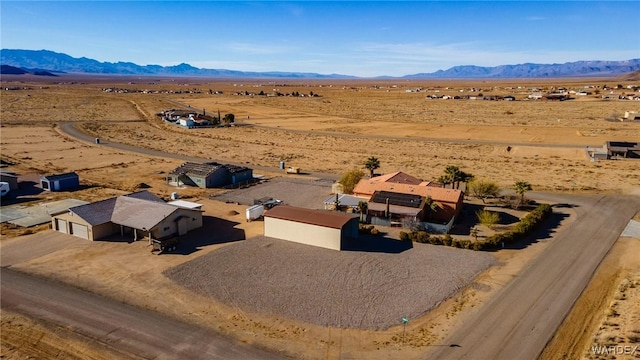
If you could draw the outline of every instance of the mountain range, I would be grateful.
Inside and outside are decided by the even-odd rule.
[[[84,57],[75,58],[63,53],[59,53],[47,50],[35,50],[1,49],[0,54],[0,64],[22,69],[29,73],[34,73],[30,69],[54,73],[73,73],[127,75],[172,76],[206,77],[219,78],[280,78],[335,79],[358,78],[350,75],[291,72],[247,72],[238,70],[197,68],[185,63],[173,66],[147,65],[140,65],[129,62],[102,62]],[[402,79],[442,79],[485,78],[547,78],[570,77],[614,77],[640,70],[640,58],[622,61],[581,61],[558,64],[537,64],[529,63],[513,65],[504,65],[493,67],[485,67],[469,65],[456,66],[446,70],[440,70],[430,73],[420,73],[403,76]]]

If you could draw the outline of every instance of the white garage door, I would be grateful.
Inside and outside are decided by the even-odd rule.
[[[75,236],[78,237],[85,239],[88,239],[88,229],[86,225],[79,224],[71,222],[70,225],[70,229],[71,229],[70,233]]]
[[[56,219],[56,229],[60,232],[67,234],[68,233],[67,228],[67,221],[65,220],[60,219]]]

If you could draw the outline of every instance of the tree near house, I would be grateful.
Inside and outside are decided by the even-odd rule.
[[[432,196],[428,196],[425,200],[425,208],[428,212],[428,221],[432,220],[432,215],[437,212],[440,207],[439,204],[434,201],[431,197]]]
[[[372,178],[374,175],[374,171],[380,167],[380,162],[376,157],[372,156],[366,160],[366,161],[364,165],[366,169],[370,171],[370,177]]]
[[[358,204],[358,211],[360,214],[360,222],[364,222],[366,220],[366,216],[365,219],[364,221],[363,219],[363,215],[367,213],[368,209],[368,203],[365,201],[359,201]]]
[[[453,188],[459,189],[460,182],[464,182],[466,183],[470,181],[473,177],[473,175],[460,170],[459,166],[450,165],[445,168],[444,174],[437,180],[445,185],[451,183]]]
[[[222,120],[227,124],[234,123],[235,119],[235,115],[231,113],[226,113]]]
[[[532,188],[531,184],[525,181],[516,181],[514,185],[514,189],[516,193],[520,195],[519,203],[517,204],[516,208],[519,208],[524,202],[525,197],[525,193],[532,190]]]
[[[486,199],[492,197],[496,197],[500,194],[500,189],[497,183],[489,180],[474,180],[469,183],[468,187],[468,191],[474,196],[482,200],[483,204],[486,203]]]
[[[343,186],[343,192],[346,194],[352,194],[354,188],[357,184],[364,176],[364,172],[358,169],[354,169],[344,174],[338,182]]]

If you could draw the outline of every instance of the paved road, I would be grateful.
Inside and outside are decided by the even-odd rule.
[[[153,359],[284,359],[285,355],[272,353],[255,347],[237,343],[210,330],[176,320],[157,313],[118,302],[63,284],[25,274],[4,267],[0,270],[1,276],[1,307],[34,318],[60,324],[105,347],[123,355],[123,357]]]
[[[554,238],[546,250],[535,259],[515,278],[502,289],[471,318],[452,334],[446,342],[452,346],[439,348],[429,355],[428,359],[536,359],[540,354],[592,277],[595,270],[635,213],[640,210],[640,198],[620,195],[595,196],[591,197],[549,194],[535,194],[535,198],[558,201],[574,205],[578,218]]]

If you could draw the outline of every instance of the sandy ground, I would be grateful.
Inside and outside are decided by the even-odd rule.
[[[526,98],[526,89],[515,90],[516,83],[478,83],[452,82],[450,90],[437,83],[382,84],[337,82],[289,85],[245,82],[137,81],[116,83],[106,78],[97,83],[15,83],[30,89],[2,93],[0,140],[2,159],[16,163],[12,169],[22,174],[77,171],[88,188],[83,191],[38,197],[67,196],[91,201],[136,189],[142,182],[163,198],[177,190],[164,184],[164,173],[176,167],[181,161],[134,155],[68,139],[55,130],[54,123],[74,120],[95,136],[149,148],[245,163],[276,167],[280,160],[310,170],[339,173],[358,167],[372,154],[382,160],[379,172],[404,171],[430,181],[438,177],[446,165],[455,164],[481,178],[494,179],[507,188],[516,180],[530,181],[536,190],[640,192],[640,174],[634,161],[589,162],[581,146],[599,145],[606,140],[639,140],[640,124],[607,121],[608,117],[639,108],[637,103],[586,99],[564,102],[506,102],[425,100],[426,93],[404,93],[405,88],[421,85],[453,94],[475,85],[487,94],[514,93]],[[225,230],[215,235],[201,233],[185,254],[153,256],[144,242],[86,242],[78,239],[45,255],[35,252],[12,265],[16,268],[61,279],[111,297],[213,327],[240,340],[286,350],[303,358],[420,358],[426,346],[439,345],[445,334],[499,289],[547,245],[540,241],[520,250],[504,250],[496,253],[500,264],[487,269],[475,282],[421,318],[413,319],[407,327],[405,346],[401,345],[402,326],[377,331],[322,327],[284,318],[248,312],[187,291],[160,274],[167,269],[215,251],[238,240],[261,234],[261,222],[244,223],[244,206],[204,201],[207,215],[221,219],[216,225]],[[152,114],[182,104],[222,113],[233,112],[238,120],[256,127],[186,130],[160,124]],[[271,91],[276,87],[283,92],[295,91],[320,93],[319,98],[269,98],[230,95],[234,91]],[[205,90],[200,94],[118,94],[102,92],[103,87],[161,90]],[[9,239],[3,228],[2,246],[3,266],[13,244],[20,243],[19,249],[39,248],[31,236]],[[182,197],[196,201],[217,194],[216,190],[177,189]],[[425,141],[416,137],[495,141],[501,144],[460,144]],[[563,79],[562,83],[543,82],[535,86],[583,86],[585,81]],[[207,95],[206,89],[224,90],[224,95]],[[14,327],[3,318],[3,334]],[[32,327],[35,334],[48,331]],[[507,152],[506,144],[515,143]]]
[[[599,267],[594,277],[539,359],[637,359],[640,355],[640,284],[640,238],[620,238]],[[614,347],[608,354],[599,352],[601,347]]]

